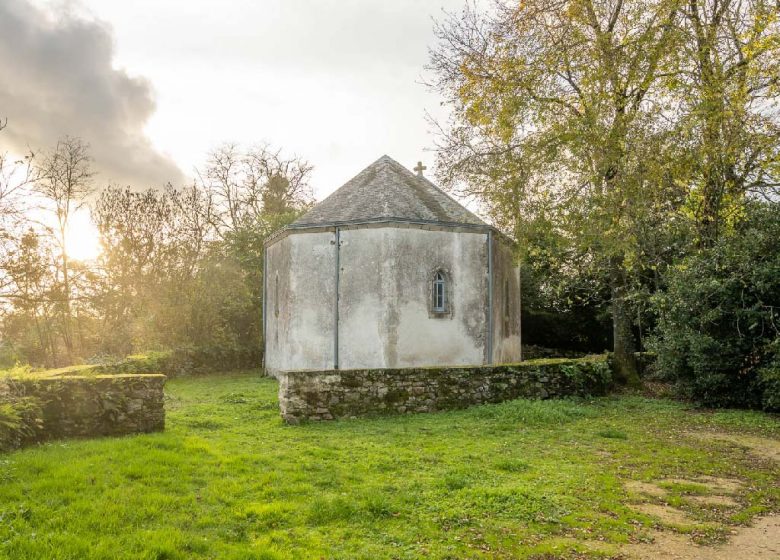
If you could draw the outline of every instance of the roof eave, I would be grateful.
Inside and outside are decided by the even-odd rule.
[[[478,232],[485,232],[492,231],[502,240],[514,246],[515,241],[495,227],[488,224],[483,224],[417,219],[384,217],[380,218],[363,219],[311,224],[290,224],[280,229],[268,236],[264,243],[265,249],[292,233],[334,229],[340,227],[353,227],[363,225],[397,224],[441,227],[449,229],[457,229],[472,230]]]

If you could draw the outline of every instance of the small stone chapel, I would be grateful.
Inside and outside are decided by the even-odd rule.
[[[295,221],[266,240],[263,319],[266,369],[270,374],[294,370],[320,370],[492,364],[518,361],[521,357],[520,303],[520,275],[513,263],[511,241],[446,194],[424,176],[421,162],[413,172],[384,155]]]

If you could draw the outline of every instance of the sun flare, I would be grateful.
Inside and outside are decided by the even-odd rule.
[[[97,229],[91,220],[88,210],[79,210],[70,217],[66,240],[66,246],[68,255],[71,259],[85,261],[91,261],[97,259],[102,250]]]

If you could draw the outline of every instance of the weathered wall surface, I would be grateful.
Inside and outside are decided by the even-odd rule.
[[[287,372],[280,376],[279,399],[282,418],[289,423],[379,414],[425,412],[462,408],[477,404],[499,402],[522,397],[535,398],[548,398],[572,395],[597,395],[606,393],[611,385],[612,377],[606,356],[577,359],[544,360],[508,365],[451,368],[367,369],[312,372]]]
[[[56,438],[119,435],[160,431],[164,429],[165,420],[163,388],[166,377],[162,375],[128,375],[119,375],[8,379],[1,382],[0,398],[10,410],[19,404],[15,419],[5,424],[0,422],[0,431],[4,429],[6,433],[0,433],[0,443],[9,448]]]
[[[486,233],[412,227],[375,227],[371,228],[341,229],[339,300],[339,365],[340,369],[408,367],[435,364],[460,365],[481,364],[485,362],[487,270]],[[434,274],[439,268],[447,273],[449,286],[449,312],[441,315],[432,313],[432,282]]]
[[[510,246],[493,235],[493,285],[492,324],[488,325],[488,235],[484,230],[433,225],[388,223],[340,226],[338,252],[335,228],[293,232],[273,242],[266,250],[266,291],[265,296],[266,370],[273,375],[285,371],[337,369],[378,368],[505,363],[520,361],[520,299],[519,270],[513,266]],[[438,269],[447,275],[447,313],[436,313],[432,309],[432,279]],[[488,342],[489,329],[492,337],[492,354]]]
[[[522,357],[521,350],[521,299],[520,270],[514,265],[512,250],[508,244],[494,235],[492,239],[493,247],[493,310],[492,317],[493,355],[489,363],[511,363],[520,361]]]
[[[286,236],[267,248],[265,304],[266,354],[265,359],[266,369],[272,373],[282,370],[305,369],[324,369],[333,367],[334,355],[335,249],[335,234],[332,230]]]

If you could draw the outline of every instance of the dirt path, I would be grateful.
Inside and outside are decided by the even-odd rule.
[[[625,556],[634,560],[666,559],[678,560],[777,560],[780,556],[780,516],[770,516],[756,520],[752,527],[742,528],[735,531],[727,543],[716,546],[698,546],[685,535],[663,531],[655,531],[653,544],[634,544],[625,546],[621,551]]]
[[[659,528],[652,533],[653,543],[629,544],[620,548],[620,557],[636,560],[647,560],[661,558],[675,560],[780,560],[780,515],[772,515],[755,519],[751,527],[734,527],[727,542],[719,545],[705,546],[694,543],[688,535],[673,531],[674,528],[700,528],[708,525],[694,519],[681,509],[672,507],[665,501],[670,489],[680,485],[703,489],[702,495],[686,495],[685,499],[696,505],[727,510],[739,508],[739,504],[736,498],[744,484],[741,480],[703,476],[690,479],[670,479],[651,482],[627,481],[624,486],[634,496],[636,503],[631,508],[655,519]],[[780,440],[723,433],[696,433],[688,434],[696,438],[722,442],[743,448],[755,456],[780,463]]]

